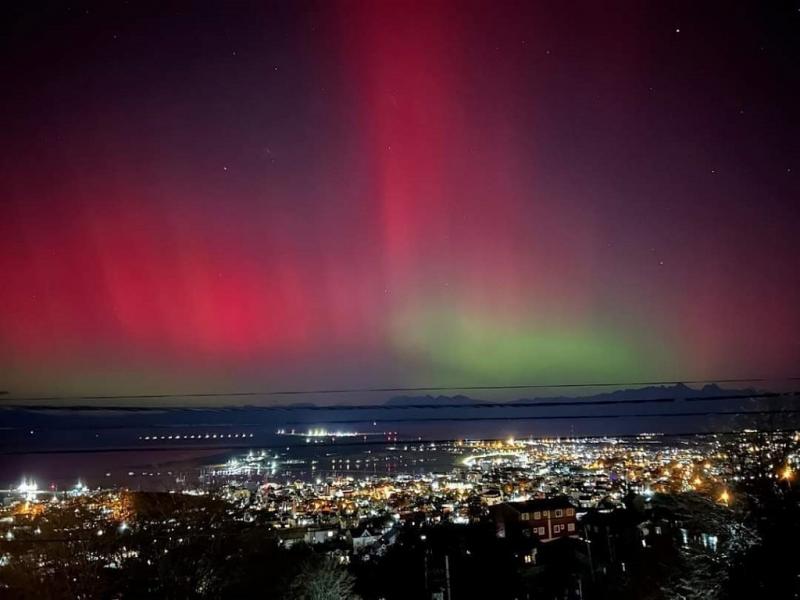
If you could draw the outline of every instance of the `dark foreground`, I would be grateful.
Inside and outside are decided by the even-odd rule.
[[[498,538],[487,512],[468,525],[422,523],[410,513],[389,526],[378,516],[372,528],[388,532],[366,549],[352,541],[360,533],[310,544],[292,539],[292,531],[279,529],[262,517],[216,497],[124,492],[85,496],[52,508],[21,505],[5,510],[3,524],[14,523],[14,534],[6,534],[0,543],[0,595],[4,598],[70,599],[189,598],[405,599],[414,598],[658,599],[683,598],[794,598],[800,593],[800,570],[794,550],[800,531],[800,495],[789,482],[762,482],[740,490],[729,507],[697,494],[658,494],[648,500],[631,494],[622,506],[601,506],[582,517],[579,535],[544,544],[532,538]]]

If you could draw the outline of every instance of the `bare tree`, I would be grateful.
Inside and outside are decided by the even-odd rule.
[[[354,592],[355,579],[345,568],[333,560],[326,558],[309,560],[295,579],[291,587],[291,597],[297,600],[358,600]]]

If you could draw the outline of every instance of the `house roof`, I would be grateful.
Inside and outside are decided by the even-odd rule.
[[[378,537],[370,531],[367,527],[363,526],[359,526],[350,530],[351,535],[353,538],[368,537]]]
[[[565,496],[559,496],[550,498],[529,500],[520,502],[509,502],[504,504],[520,512],[532,512],[536,511],[560,509],[575,508],[571,501]]]

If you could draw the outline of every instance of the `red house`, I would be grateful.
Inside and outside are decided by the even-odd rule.
[[[495,505],[491,509],[493,519],[495,523],[498,537],[514,537],[521,535],[528,537],[535,535],[544,542],[563,537],[577,536],[577,528],[576,509],[567,497],[554,497],[545,499],[538,499],[520,502],[506,502]]]

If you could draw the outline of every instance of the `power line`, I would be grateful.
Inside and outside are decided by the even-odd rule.
[[[800,398],[800,392],[764,392],[751,394],[731,394],[708,396],[702,396],[614,399],[585,399],[496,402],[478,402],[470,404],[456,403],[440,403],[357,405],[336,405],[324,406],[310,405],[262,406],[245,406],[224,408],[182,407],[147,407],[143,408],[131,406],[120,407],[91,405],[75,406],[65,408],[58,405],[37,405],[30,407],[23,405],[15,405],[4,407],[9,408],[37,411],[65,410],[72,411],[105,411],[109,410],[150,412],[156,411],[180,412],[205,410],[218,413],[241,411],[276,412],[284,411],[291,412],[306,411],[313,412],[409,410],[476,409],[536,409],[566,406],[598,406],[621,405],[664,404],[680,402],[716,402],[726,400],[751,400],[789,398]],[[90,430],[112,430],[154,428],[162,428],[166,429],[208,427],[263,427],[265,423],[244,423],[230,422],[206,424],[200,423],[154,424],[145,423],[134,425],[129,424],[81,426],[54,426],[48,425],[44,428],[49,431],[69,430],[73,431]],[[30,430],[32,425],[5,427],[4,431]],[[370,421],[376,419],[364,419]]]
[[[484,391],[501,390],[579,388],[637,386],[695,385],[700,384],[761,383],[784,381],[800,381],[800,377],[770,378],[759,377],[750,379],[742,378],[653,381],[574,383],[499,385],[430,386],[410,387],[326,388],[322,389],[255,391],[215,392],[141,394],[83,395],[66,395],[31,397],[16,397],[7,399],[13,402],[92,400],[108,400],[123,399],[140,400],[194,398],[258,397],[308,395],[323,395],[373,393],[419,392],[432,391]]]
[[[709,396],[672,396],[655,398],[627,399],[593,399],[589,396],[585,399],[493,402],[453,403],[373,404],[345,405],[279,405],[191,406],[164,406],[102,405],[14,404],[0,405],[0,408],[34,411],[126,411],[135,412],[158,411],[194,411],[227,412],[242,410],[271,411],[338,411],[371,410],[435,409],[456,408],[470,409],[493,408],[531,408],[576,405],[605,405],[628,404],[667,403],[680,401],[697,402],[742,399],[761,399],[800,396],[800,392],[764,392],[748,394],[729,394]]]
[[[316,443],[311,446],[307,443],[271,444],[261,444],[253,443],[245,445],[240,444],[193,446],[174,446],[90,448],[19,450],[0,450],[0,456],[23,455],[94,454],[144,452],[197,452],[243,450],[291,450],[298,449],[381,446],[406,446],[457,443],[481,442],[486,443],[505,442],[507,438],[478,438],[462,437],[460,438],[422,438],[402,440],[365,440]],[[700,431],[667,432],[650,434],[636,433],[611,433],[605,434],[530,436],[519,439],[527,441],[551,441],[555,439],[568,440],[596,440],[625,439],[651,442],[660,439],[750,434],[768,434],[796,432],[799,428],[771,428],[754,431],[723,429]]]
[[[539,420],[588,420],[621,419],[654,417],[665,418],[703,416],[793,414],[800,414],[800,409],[774,409],[772,410],[742,411],[707,411],[662,413],[627,413],[588,415],[583,414],[577,415],[542,415],[536,416],[460,417],[429,417],[398,419],[349,419],[326,421],[330,424],[351,424],[369,422],[391,423],[414,422],[455,422],[488,421]],[[307,422],[290,422],[286,425],[295,425],[308,424]]]

